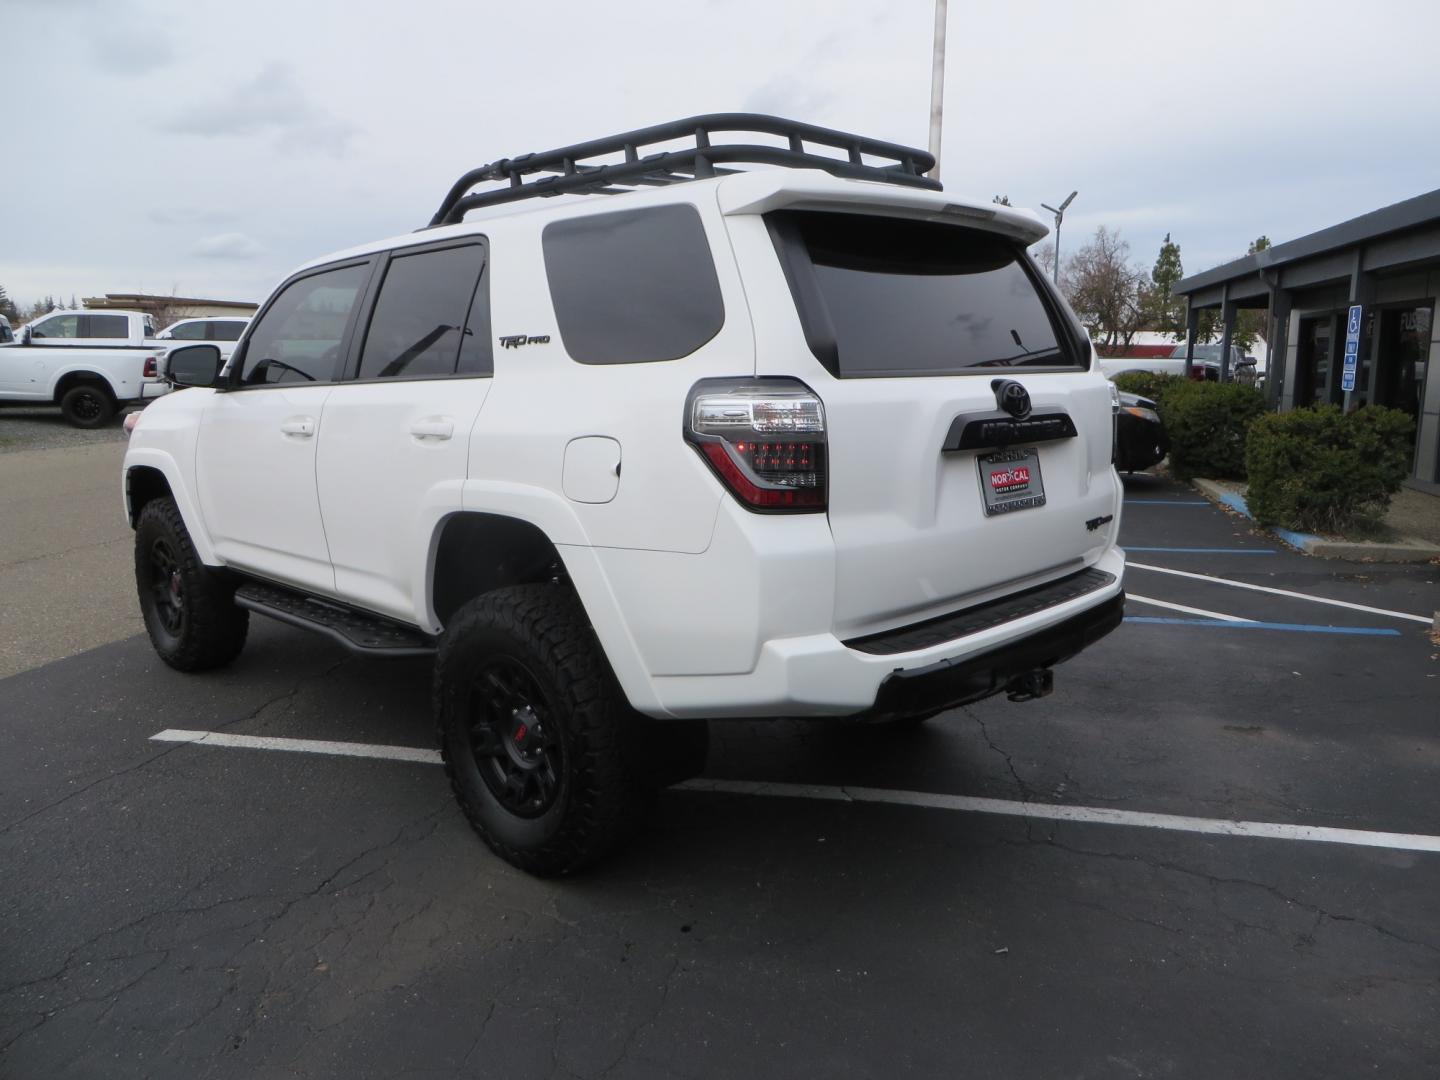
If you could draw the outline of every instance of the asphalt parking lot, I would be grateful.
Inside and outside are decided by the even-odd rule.
[[[1324,563],[1287,551],[1175,483],[1145,475],[1129,478],[1123,534],[1132,562],[1126,625],[1058,672],[1053,696],[1021,705],[994,698],[905,733],[796,723],[718,724],[705,781],[663,794],[650,828],[621,856],[576,880],[535,881],[497,860],[469,831],[433,761],[425,664],[360,662],[323,639],[260,621],[232,669],[184,678],[161,665],[143,636],[131,636],[0,679],[7,750],[0,765],[0,1077],[372,1077],[527,1076],[1432,1077],[1440,1070],[1440,652],[1427,623],[1440,604],[1440,567]],[[234,744],[156,740],[173,732],[223,732]]]

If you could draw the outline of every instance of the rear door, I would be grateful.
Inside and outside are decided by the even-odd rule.
[[[412,622],[423,620],[426,559],[437,521],[461,504],[461,486],[466,477],[470,434],[490,388],[493,367],[484,240],[471,236],[465,240],[395,251],[377,269],[378,290],[366,325],[358,332],[345,379],[325,400],[317,466],[321,510],[339,595],[366,608]]]
[[[757,329],[759,374],[801,374],[825,402],[829,447],[829,519],[836,550],[835,632],[844,638],[904,624],[1071,573],[1096,560],[1108,542],[1108,530],[1087,524],[1115,512],[1116,481],[1111,462],[1112,420],[1108,384],[1090,365],[1089,342],[1017,241],[982,229],[920,220],[821,211],[778,211],[765,219],[803,337],[779,324],[795,317],[786,305],[762,305],[776,325]],[[1053,418],[1015,438],[1011,419]]]

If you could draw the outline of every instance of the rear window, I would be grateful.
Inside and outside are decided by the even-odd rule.
[[[128,339],[129,331],[128,317],[121,315],[91,315],[85,317],[87,324],[86,332],[82,335],[90,338],[105,339]]]
[[[839,377],[926,376],[1015,367],[1080,369],[1079,353],[1021,246],[1003,237],[968,227],[874,216],[824,212],[786,211],[766,215],[810,345],[823,364]]]
[[[219,320],[206,323],[208,334],[208,340],[215,341],[238,341],[246,323],[232,320]]]
[[[574,360],[587,364],[618,364],[670,360],[689,355],[716,335],[724,321],[723,301],[707,238],[698,212],[690,205],[674,205],[603,214],[551,223],[543,231],[542,242],[547,275],[563,346]]]

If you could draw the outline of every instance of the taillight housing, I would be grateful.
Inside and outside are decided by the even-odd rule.
[[[143,369],[143,377],[148,378],[156,378],[159,374],[157,357],[152,356],[145,359]]]
[[[748,509],[757,512],[824,512],[827,506],[828,470],[825,412],[820,397],[799,380],[784,378],[704,379],[693,388],[686,402],[684,435],[736,499]]]

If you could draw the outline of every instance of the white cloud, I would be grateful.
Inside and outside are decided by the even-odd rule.
[[[89,38],[91,56],[98,68],[109,73],[125,76],[143,75],[172,64],[177,56],[168,32],[148,22],[118,21],[110,24],[88,21],[83,33]]]
[[[259,242],[244,233],[230,232],[199,239],[191,250],[191,254],[204,258],[241,260],[255,258],[263,254],[265,250]]]
[[[312,152],[340,156],[346,151],[355,131],[354,127],[312,103],[290,65],[273,60],[252,78],[239,84],[225,97],[189,105],[175,113],[161,125],[163,130],[188,135],[215,137],[273,134],[280,149],[293,152]]]

